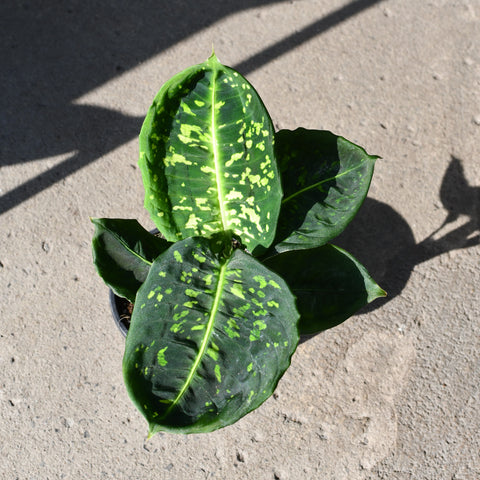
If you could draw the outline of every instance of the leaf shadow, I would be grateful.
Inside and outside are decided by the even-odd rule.
[[[0,46],[4,68],[0,72],[2,95],[0,99],[0,167],[29,162],[58,155],[71,154],[69,158],[0,197],[0,214],[4,213],[91,163],[138,135],[141,118],[129,115],[106,108],[74,105],[76,100],[139,64],[234,13],[273,4],[281,4],[288,0],[257,0],[210,2],[203,0],[175,2],[164,0],[145,0],[140,7],[137,2],[122,0],[71,2],[57,2],[46,0],[40,8],[31,0],[20,1],[6,0],[0,4]],[[235,67],[245,75],[312,38],[383,0],[355,0],[334,11],[297,32],[260,51]]]
[[[380,286],[387,291],[387,297],[376,300],[362,309],[362,313],[373,311],[401,294],[407,283],[413,270],[417,265],[448,252],[472,247],[480,244],[480,187],[470,186],[465,176],[460,159],[452,156],[451,161],[444,175],[440,189],[440,199],[447,213],[447,217],[443,223],[425,239],[417,243],[411,228],[405,219],[389,205],[373,199],[367,198],[355,219],[333,243],[347,250],[363,263]],[[461,215],[466,217],[466,222],[455,228],[442,234],[447,224],[456,221]]]

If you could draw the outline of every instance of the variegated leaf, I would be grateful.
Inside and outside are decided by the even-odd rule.
[[[271,244],[279,211],[282,193],[273,150],[273,127],[269,115],[257,93],[248,81],[237,72],[221,64],[213,54],[206,62],[186,69],[169,80],[157,94],[145,120],[140,135],[140,166],[146,193],[145,204],[159,230],[167,240],[174,241],[194,235],[209,236],[217,232],[231,230],[250,251],[263,250]]]
[[[279,379],[288,366],[298,341],[297,323],[298,317],[293,296],[283,280],[251,256],[239,249],[234,250],[231,256],[225,259],[213,252],[209,239],[193,237],[176,243],[156,259],[151,268],[147,279],[138,292],[130,328],[127,336],[124,360],[124,376],[130,398],[148,421],[151,435],[159,431],[167,431],[183,433],[206,432],[231,424],[258,406],[271,395]]]

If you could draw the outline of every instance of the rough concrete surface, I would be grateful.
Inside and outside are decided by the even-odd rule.
[[[480,478],[480,146],[480,2],[476,0],[369,0],[219,1],[189,0],[25,1],[5,0],[0,5],[1,104],[0,113],[0,479],[129,479],[324,479],[475,480]],[[180,70],[208,58],[213,44],[220,60],[245,74],[261,94],[277,128],[303,127],[333,130],[380,156],[367,202],[338,243],[354,253],[389,294],[339,326],[301,344],[272,398],[236,424],[208,435],[179,436],[162,433],[147,441],[147,424],[128,399],[121,376],[123,342],[109,311],[107,289],[93,269],[90,244],[93,229],[88,216],[136,218],[147,228],[153,226],[143,208],[143,189],[137,164],[137,137],[144,114],[162,83]]]

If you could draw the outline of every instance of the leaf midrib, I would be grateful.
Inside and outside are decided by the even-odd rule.
[[[212,85],[212,96],[211,103],[212,107],[211,122],[211,133],[215,175],[216,175],[217,193],[218,200],[221,219],[222,228],[225,232],[227,225],[225,207],[223,201],[223,185],[221,176],[220,161],[220,153],[219,155],[216,133],[217,126],[216,125],[215,111],[216,97],[216,82],[218,71],[215,65],[213,68]]]
[[[215,295],[206,329],[206,332],[196,358],[186,379],[182,388],[172,403],[161,418],[166,418],[175,407],[188,389],[199,366],[210,342],[210,338],[212,333],[215,322],[215,320],[224,287],[227,267],[227,263],[225,263],[220,266],[220,270]]]
[[[325,183],[343,176],[359,168],[363,165],[364,161],[363,160],[360,164],[340,174],[322,180],[316,183],[306,187],[294,193],[282,200],[282,205],[299,195],[315,188]]]
[[[136,252],[117,234],[109,230],[106,230],[109,234],[113,236],[125,249],[135,257],[140,260],[144,263],[150,266],[153,264],[149,261]]]

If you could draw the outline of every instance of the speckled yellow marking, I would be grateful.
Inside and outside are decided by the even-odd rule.
[[[185,102],[181,102],[181,107],[185,113],[194,116],[196,116],[196,114],[192,112],[192,111],[189,106]]]
[[[211,209],[209,205],[208,204],[208,200],[207,198],[197,197],[195,199],[195,203],[197,208],[203,211],[210,211]]]
[[[244,292],[241,286],[237,284],[231,285],[230,292],[237,297],[242,299],[245,300]]]
[[[208,348],[207,353],[207,355],[211,357],[214,361],[218,361],[219,355],[218,350],[216,350],[212,348]]]
[[[205,173],[216,173],[216,170],[209,166],[205,165],[201,167],[200,170]]]
[[[188,229],[192,229],[196,230],[198,227],[198,223],[201,222],[201,218],[197,217],[196,215],[192,213],[189,217],[187,222],[184,226]]]
[[[266,277],[260,276],[262,275],[258,275],[253,277],[254,281],[255,281],[260,284],[259,285],[259,286],[261,289],[265,288],[268,284],[265,278]]]
[[[173,166],[178,163],[184,164],[187,165],[192,165],[192,161],[188,160],[182,155],[175,153],[173,153],[170,157],[170,155],[165,157],[164,162],[166,166]]]
[[[192,327],[191,328],[192,331],[203,330],[207,327],[206,326],[205,324],[199,324],[201,325],[196,325]]]
[[[234,188],[225,196],[226,200],[230,201],[243,198],[243,194],[241,192],[237,191]]]
[[[160,366],[164,366],[168,363],[166,359],[165,358],[165,353],[168,348],[168,346],[158,351],[157,356],[157,361]]]
[[[277,289],[281,289],[281,287],[273,280],[271,280],[267,283],[273,287]]]
[[[215,375],[218,382],[221,383],[222,379],[221,378],[221,374],[220,367],[217,363],[214,368]]]
[[[193,252],[192,255],[195,259],[196,260],[200,263],[204,263],[206,261],[206,257],[202,255],[198,254],[195,252]]]
[[[174,206],[173,206],[172,210],[187,211],[193,211],[193,207],[189,206],[176,205]]]

